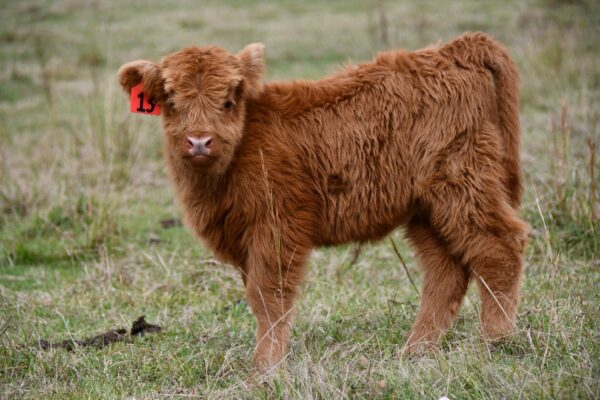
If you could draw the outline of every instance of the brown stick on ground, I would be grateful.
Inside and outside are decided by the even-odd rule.
[[[43,339],[39,340],[39,346],[45,350],[56,348],[62,348],[71,351],[76,347],[91,347],[102,348],[116,342],[131,342],[133,336],[143,336],[147,333],[156,333],[162,331],[160,326],[146,323],[144,316],[140,316],[137,320],[133,321],[129,334],[125,328],[113,329],[101,334],[88,338],[80,340],[68,339],[61,342],[51,343]]]

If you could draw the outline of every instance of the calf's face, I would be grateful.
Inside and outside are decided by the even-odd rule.
[[[119,71],[119,81],[126,93],[141,82],[145,93],[161,105],[169,156],[188,164],[190,168],[201,168],[207,173],[221,174],[226,170],[241,139],[244,126],[246,103],[249,99],[258,97],[262,89],[262,76],[264,68],[264,46],[260,44],[251,44],[235,55],[217,47],[189,47],[168,55],[158,64],[143,60],[133,61],[122,66]]]

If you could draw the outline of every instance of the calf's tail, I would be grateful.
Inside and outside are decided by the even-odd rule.
[[[465,62],[481,65],[489,70],[493,76],[496,93],[497,117],[496,121],[504,143],[503,163],[505,168],[505,184],[510,203],[515,208],[519,208],[523,189],[519,155],[520,151],[519,91],[520,82],[517,67],[510,57],[506,48],[488,36],[482,33],[466,34],[456,40],[454,49],[458,50]]]

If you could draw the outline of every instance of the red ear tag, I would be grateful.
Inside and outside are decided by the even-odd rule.
[[[151,115],[160,115],[160,107],[157,103],[155,99],[148,97],[142,90],[142,83],[141,83],[131,89],[130,102],[130,111],[133,113],[137,113]]]

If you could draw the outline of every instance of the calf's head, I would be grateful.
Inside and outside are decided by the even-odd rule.
[[[187,164],[192,168],[202,168],[207,173],[221,174],[225,171],[234,154],[236,147],[241,139],[244,125],[246,102],[259,96],[262,89],[262,76],[264,68],[264,46],[260,44],[251,44],[235,55],[217,47],[189,47],[168,55],[158,64],[144,60],[133,61],[122,66],[118,73],[120,84],[128,94],[132,88],[142,82],[144,93],[161,105],[168,149],[168,156]]]

